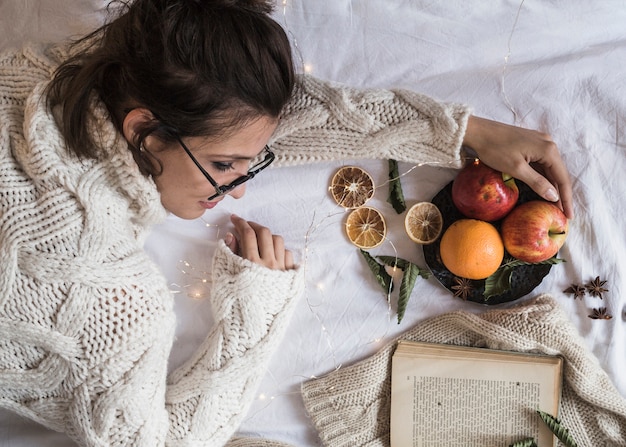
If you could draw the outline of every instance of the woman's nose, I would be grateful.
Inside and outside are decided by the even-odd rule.
[[[228,193],[228,195],[232,196],[234,199],[238,199],[242,197],[245,193],[246,189],[246,184],[241,184]]]

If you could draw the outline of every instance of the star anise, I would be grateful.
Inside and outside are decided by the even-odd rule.
[[[596,308],[592,309],[592,314],[587,316],[590,318],[593,319],[609,320],[613,317],[608,312],[606,307],[602,307],[600,308]]]
[[[474,289],[470,279],[464,278],[455,277],[456,285],[451,286],[451,289],[454,290],[454,297],[459,297],[463,299],[463,300],[467,300],[468,297]]]
[[[571,284],[571,286],[564,290],[563,293],[572,294],[574,295],[574,299],[581,298],[585,295],[585,291],[586,291],[585,287],[581,286],[577,284]]]
[[[607,281],[602,281],[598,275],[593,281],[591,281],[585,285],[588,292],[593,296],[598,297],[602,299],[602,293],[606,292],[609,290],[603,287]]]

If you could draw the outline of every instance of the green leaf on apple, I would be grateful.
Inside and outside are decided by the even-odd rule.
[[[389,196],[387,200],[393,207],[398,214],[400,214],[406,210],[406,205],[400,180],[398,165],[397,161],[390,159],[389,162]]]
[[[511,287],[511,280],[514,269],[519,266],[537,264],[546,264],[555,265],[566,261],[556,257],[551,258],[537,263],[531,263],[512,258],[503,263],[492,275],[485,279],[485,289],[483,295],[486,302],[493,296],[499,295],[508,291]]]

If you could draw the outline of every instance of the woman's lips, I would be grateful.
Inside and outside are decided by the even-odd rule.
[[[200,205],[204,208],[207,209],[211,209],[215,207],[218,203],[218,201],[212,202],[204,201],[200,201]]]

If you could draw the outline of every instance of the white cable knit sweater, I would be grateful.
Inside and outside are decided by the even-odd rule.
[[[101,142],[99,160],[79,160],[68,154],[52,113],[46,108],[42,90],[64,53],[58,48],[27,47],[22,50],[0,55],[0,302],[0,405],[56,430],[63,431],[83,446],[219,446],[227,443],[247,411],[264,368],[281,337],[304,282],[302,271],[273,271],[240,259],[222,243],[215,254],[211,300],[216,324],[192,359],[167,378],[167,361],[174,335],[173,301],[164,278],[142,249],[148,230],[166,215],[152,179],[141,176],[124,142],[97,103],[93,111],[93,128]],[[358,91],[334,87],[305,76],[271,142],[282,165],[351,157],[393,158],[415,162],[457,160],[469,110],[460,105],[442,105],[423,96],[406,92]]]

